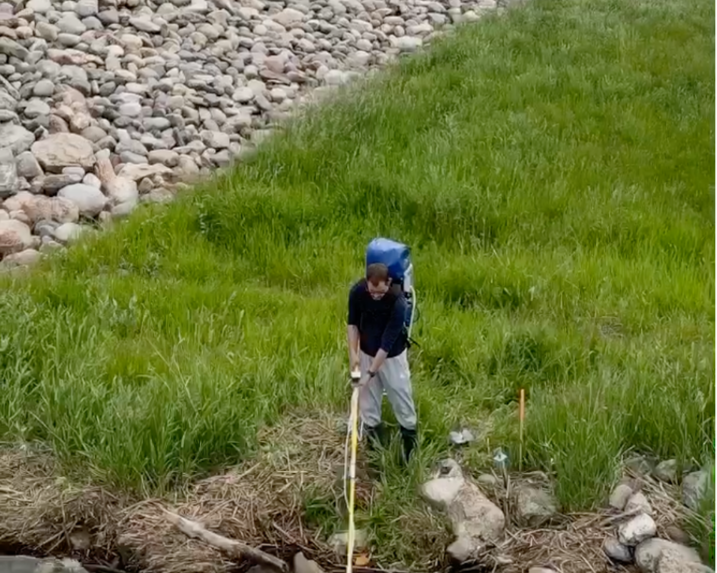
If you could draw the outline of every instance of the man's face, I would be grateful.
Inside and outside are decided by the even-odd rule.
[[[379,300],[388,292],[390,285],[390,278],[389,281],[380,281],[376,284],[370,281],[367,282],[368,287],[368,291],[371,296],[375,300]]]

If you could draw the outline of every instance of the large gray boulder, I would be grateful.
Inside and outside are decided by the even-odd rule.
[[[629,485],[623,483],[616,486],[610,496],[609,501],[610,507],[619,511],[624,510],[628,500],[633,495],[633,491]]]
[[[652,516],[653,512],[650,503],[642,492],[637,492],[631,495],[626,504],[625,509],[626,512],[644,513],[648,515]]]
[[[447,552],[453,561],[461,563],[477,558],[482,551],[499,541],[503,535],[505,524],[505,517],[502,511],[486,497],[476,485],[465,478],[458,464],[452,458],[443,461],[433,478],[422,486],[421,495],[434,507],[446,513],[450,521],[456,540],[447,548]]]
[[[621,544],[630,547],[636,546],[648,539],[653,538],[656,534],[656,525],[652,517],[644,513],[641,513],[619,526],[618,531],[618,539]]]
[[[633,559],[632,553],[630,547],[622,544],[614,537],[607,537],[603,544],[603,551],[611,560],[622,563],[631,563]]]
[[[12,219],[0,220],[0,256],[19,252],[33,246],[33,239],[30,228],[27,224],[21,221]]]
[[[16,156],[28,150],[32,146],[35,139],[34,134],[23,127],[12,123],[0,123],[0,149],[6,149]]]
[[[26,556],[0,556],[0,573],[88,573],[77,561],[69,559],[58,560],[56,559],[42,559]]]
[[[66,133],[55,133],[33,144],[31,150],[33,154],[43,168],[50,172],[61,172],[65,167],[78,166],[88,169],[93,167],[96,160],[91,142],[76,134]]]
[[[657,465],[654,471],[654,475],[660,480],[669,483],[673,483],[678,481],[678,475],[679,465],[676,459],[671,459],[663,461]]]
[[[693,549],[673,542],[658,538],[651,538],[639,544],[635,550],[635,561],[642,573],[657,573],[657,566],[659,561],[664,553],[668,552],[672,554],[672,559],[679,559],[681,563],[701,563],[698,553]]]
[[[63,188],[58,192],[58,196],[68,200],[77,206],[80,215],[88,217],[95,217],[102,211],[108,202],[108,199],[100,190],[93,186],[80,183],[77,183]]]
[[[8,147],[0,148],[0,198],[8,197],[14,194],[17,189],[18,181],[16,165],[12,150]]]
[[[686,506],[693,510],[697,510],[703,497],[704,497],[707,491],[709,479],[708,473],[704,471],[699,471],[688,474],[684,479],[682,485],[683,501]]]
[[[665,549],[657,560],[657,565],[655,569],[655,573],[715,573],[712,569],[701,563],[693,561],[682,552],[671,549]]]
[[[9,212],[20,211],[24,212],[33,224],[41,220],[45,220],[56,221],[60,223],[75,222],[79,219],[79,210],[76,204],[69,200],[61,197],[49,197],[42,195],[34,195],[26,191],[22,191],[7,200],[3,203],[3,208]]]
[[[544,487],[525,484],[521,484],[516,487],[515,496],[515,504],[516,518],[520,526],[537,528],[549,521],[556,515],[558,510],[557,503],[553,494]]]
[[[657,561],[656,566],[655,573],[714,573],[712,569],[700,563],[693,560],[682,552],[669,548],[663,550]]]

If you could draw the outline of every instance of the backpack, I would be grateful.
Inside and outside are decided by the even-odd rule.
[[[381,263],[387,267],[393,286],[397,286],[403,293],[407,303],[407,309],[404,326],[409,344],[416,342],[411,339],[411,333],[413,325],[416,321],[417,317],[416,293],[413,284],[413,265],[411,259],[410,249],[407,245],[385,238],[375,238],[369,244],[366,250],[366,267],[372,264]]]

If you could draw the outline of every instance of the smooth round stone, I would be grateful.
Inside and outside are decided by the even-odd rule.
[[[37,97],[48,97],[52,96],[54,92],[55,86],[54,82],[48,79],[42,79],[35,84],[33,88],[33,95]]]

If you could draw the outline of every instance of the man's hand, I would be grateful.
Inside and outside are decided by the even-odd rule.
[[[370,382],[373,377],[368,372],[364,372],[361,376],[358,381],[355,385],[361,388],[365,386]]]

